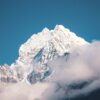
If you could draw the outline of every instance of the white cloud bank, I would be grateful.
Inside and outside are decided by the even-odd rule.
[[[65,100],[69,98],[73,98],[80,95],[85,94],[85,95],[97,89],[98,88],[100,88],[100,42],[98,41],[94,41],[94,42],[87,46],[79,47],[71,51],[71,54],[67,55],[69,56],[64,56],[57,59],[51,62],[49,62],[48,66],[50,66],[53,71],[52,75],[44,82],[33,84],[35,85],[28,85],[24,83],[10,84],[6,87],[2,89],[0,89],[0,100],[63,100],[63,99]]]

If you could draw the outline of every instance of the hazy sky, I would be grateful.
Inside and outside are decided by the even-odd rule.
[[[6,63],[11,64],[18,56],[18,50],[21,44],[23,43],[34,33],[41,31],[45,26],[49,28],[49,29],[53,29],[56,24],[61,24],[68,28],[72,31],[76,33],[80,36],[84,38],[88,41],[90,41],[94,39],[99,40],[100,40],[100,0],[0,0],[0,64],[2,64]]]

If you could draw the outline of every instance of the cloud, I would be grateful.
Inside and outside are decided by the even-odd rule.
[[[60,57],[48,63],[48,68],[49,66],[52,70],[52,74],[47,78],[48,79],[43,81],[45,82],[37,83],[32,85],[24,84],[26,83],[9,84],[5,87],[4,88],[0,88],[0,99],[3,100],[63,100],[74,98],[81,95],[87,95],[91,92],[99,88],[100,88],[100,42],[98,41],[93,41],[93,42],[87,45],[81,46],[83,47],[78,47],[70,51],[72,53],[65,56]]]
[[[0,94],[0,100],[40,100],[41,96],[41,93],[47,88],[49,84],[45,83],[39,83],[32,85],[28,85],[25,83],[18,83],[16,84],[8,84],[1,89],[0,90],[1,91]]]
[[[83,95],[83,94],[85,95],[91,92],[96,89],[100,88],[100,55],[100,42],[98,41],[94,41],[94,42],[88,45],[86,45],[82,47],[75,48],[75,49],[71,51],[72,53],[66,57],[62,57],[57,59],[56,60],[49,63],[49,66],[53,69],[53,73],[50,78],[49,76],[48,82],[52,82],[55,83],[55,87],[50,87],[45,91],[47,91],[49,92],[44,92],[44,98],[47,100],[60,100],[64,99],[73,98],[77,96]],[[52,90],[50,91],[47,90]]]

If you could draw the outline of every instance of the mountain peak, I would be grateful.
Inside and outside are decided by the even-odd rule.
[[[23,77],[26,80],[30,81],[31,83],[34,81],[32,81],[35,77],[35,81],[42,80],[40,79],[45,79],[46,76],[47,78],[47,73],[49,74],[51,73],[49,68],[46,66],[50,60],[52,60],[60,56],[63,56],[66,52],[66,54],[70,54],[72,49],[74,48],[88,44],[83,38],[79,37],[74,33],[70,31],[70,30],[66,28],[62,25],[56,25],[54,29],[55,30],[49,30],[49,29],[45,27],[42,31],[43,32],[36,33],[38,34],[33,34],[25,43],[20,46],[19,51],[19,56],[15,63],[14,62],[11,66],[11,70],[14,72],[13,75],[13,76],[18,78],[13,78],[18,81],[19,80],[23,80]],[[40,64],[35,67],[34,64],[35,63]],[[9,73],[9,69],[8,72],[6,73]],[[3,67],[5,68],[5,66]],[[5,69],[3,70],[5,71]]]
[[[28,64],[30,60],[31,61],[40,50],[44,48],[49,48],[51,47],[51,43],[52,44],[53,48],[52,47],[52,50],[55,49],[56,51],[59,55],[62,55],[67,51],[71,52],[69,51],[76,46],[80,46],[88,43],[84,40],[84,39],[77,36],[76,35],[76,34],[72,32],[68,29],[66,28],[62,25],[56,25],[54,29],[55,30],[50,30],[47,28],[45,28],[42,30],[43,31],[36,34],[33,34],[31,38],[30,38],[23,44],[21,46],[19,50],[19,58],[22,58],[20,59],[24,61],[20,61],[25,63],[27,62]],[[46,50],[45,52],[49,53],[47,52],[50,52]]]
[[[65,33],[65,31],[69,32],[70,31],[67,27],[66,29],[63,25],[56,25],[54,29],[56,31],[64,31]]]
[[[66,28],[62,25],[56,25],[54,29],[54,30],[58,30],[61,29],[62,30]]]
[[[50,31],[49,30],[47,27],[46,27],[41,31],[45,33]]]

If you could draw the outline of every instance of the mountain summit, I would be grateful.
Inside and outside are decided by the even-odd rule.
[[[60,56],[63,56],[65,53],[70,54],[72,49],[74,48],[88,44],[83,38],[76,36],[76,34],[72,32],[68,29],[61,25],[56,25],[54,29],[55,30],[50,30],[47,28],[45,28],[42,30],[43,31],[36,34],[33,34],[25,43],[20,46],[19,51],[19,56],[15,63],[13,63],[10,67],[10,68],[6,65],[2,66],[0,70],[1,77],[1,81],[7,82],[11,80],[11,83],[13,78],[13,82],[24,81],[26,81],[30,83],[34,83],[38,81],[40,81],[44,79],[52,73],[52,72],[49,67],[47,67],[48,62],[54,59],[55,59]]]
[[[77,36],[76,35],[76,34],[72,32],[68,29],[61,25],[55,25],[57,26],[53,29],[55,30],[50,30],[46,28],[43,29],[42,32],[36,33],[38,34],[34,34],[23,44],[22,44],[19,50],[19,56],[18,61],[20,61],[25,64],[30,63],[28,62],[32,62],[30,61],[34,59],[33,58],[40,52],[38,51],[44,52],[45,57],[46,56],[50,55],[48,54],[54,50],[56,50],[56,52],[58,55],[62,55],[66,52],[70,52],[71,49],[77,47],[75,46],[80,46],[88,43],[83,39]]]

